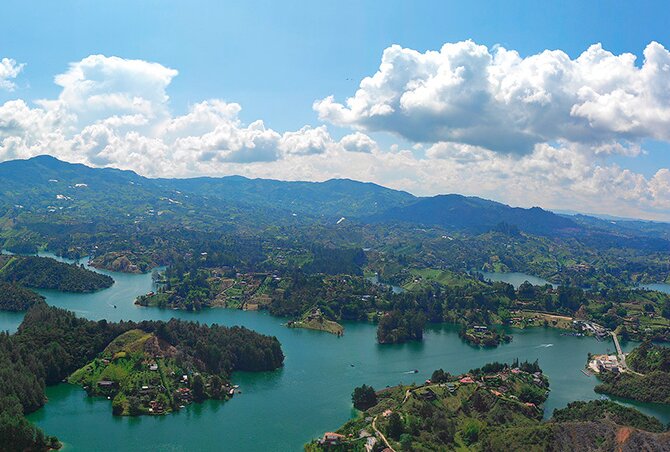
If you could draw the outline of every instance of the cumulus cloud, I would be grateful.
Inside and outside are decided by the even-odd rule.
[[[18,76],[25,66],[25,64],[18,64],[15,60],[7,58],[3,58],[0,62],[0,88],[9,91],[13,91],[16,86],[13,80]]]
[[[51,108],[62,108],[75,115],[78,124],[86,124],[111,118],[121,121],[127,120],[135,125],[139,117],[147,121],[166,116],[168,97],[166,89],[178,72],[157,63],[96,55],[91,55],[78,62],[70,64],[68,71],[55,77],[55,81],[62,89],[57,101],[41,101],[42,104]]]
[[[373,139],[366,135],[359,132],[357,132],[352,134],[344,136],[339,142],[343,149],[350,152],[364,152],[369,153],[378,150],[378,145]]]
[[[441,51],[422,53],[397,47],[387,48],[379,73],[362,81],[360,90],[343,106],[329,98],[315,104],[322,119],[358,130],[334,140],[326,125],[303,127],[294,131],[274,131],[260,119],[247,123],[240,120],[241,104],[212,98],[191,105],[184,114],[171,114],[168,90],[177,70],[145,61],[93,55],[71,65],[54,80],[61,89],[57,98],[34,101],[12,100],[0,105],[0,161],[48,153],[68,161],[130,169],[149,176],[187,176],[236,174],[293,180],[320,180],[343,177],[375,182],[421,195],[452,192],[474,194],[522,206],[538,205],[626,215],[670,219],[670,169],[661,168],[649,178],[609,162],[613,153],[634,157],[644,152],[639,139],[646,136],[665,140],[664,99],[670,89],[663,77],[666,51],[655,43],[646,48],[644,64],[638,69],[631,55],[613,56],[595,45],[574,61],[561,52],[548,52],[525,58],[503,48],[492,51],[469,42],[445,45]],[[410,138],[409,149],[401,145],[381,146],[363,131],[388,130]],[[640,111],[653,106],[655,113]],[[645,115],[654,116],[653,121],[644,121]]]
[[[358,90],[342,104],[331,96],[313,103],[321,119],[340,126],[351,126],[364,130],[394,132],[414,142],[455,142],[506,153],[529,154],[540,143],[564,140],[612,150],[629,150],[631,143],[644,138],[670,140],[670,52],[654,41],[645,48],[642,67],[635,66],[636,56],[626,53],[617,56],[595,44],[574,60],[562,51],[548,51],[522,58],[516,51],[498,47],[492,50],[471,41],[445,44],[440,51],[420,52],[395,45],[385,49],[378,72],[362,80]]]
[[[287,154],[305,155],[316,154],[321,154],[327,151],[329,147],[333,145],[333,141],[328,132],[325,126],[313,128],[309,126],[305,126],[296,132],[286,132],[282,138],[280,148]]]

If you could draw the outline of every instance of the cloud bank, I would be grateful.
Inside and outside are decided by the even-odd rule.
[[[529,154],[537,144],[560,140],[592,146],[596,150],[616,150],[612,143],[622,141],[633,142],[643,138],[670,140],[670,53],[659,44],[652,41],[644,51],[644,61],[641,67],[635,67],[636,56],[630,54],[614,55],[596,44],[573,60],[563,51],[549,51],[523,58],[515,51],[499,47],[492,50],[471,41],[445,44],[440,51],[420,52],[395,45],[385,50],[377,73],[362,80],[356,93],[341,105],[331,96],[313,103],[321,119],[340,126],[350,126],[363,130],[393,132],[415,142],[454,142],[478,146],[504,153]]]
[[[643,153],[643,139],[670,141],[670,53],[659,44],[651,42],[644,51],[644,61],[637,67],[633,54],[614,55],[595,44],[574,60],[561,51],[548,51],[522,58],[517,52],[498,47],[492,50],[469,41],[445,44],[440,51],[419,52],[395,46],[385,49],[378,73],[361,80],[359,89],[341,104],[331,96],[313,103],[321,120],[352,131],[341,138],[334,138],[326,125],[307,125],[295,131],[275,131],[259,119],[246,124],[240,120],[241,105],[214,98],[191,105],[185,114],[172,114],[168,90],[178,71],[153,62],[94,55],[72,64],[54,79],[61,91],[56,99],[10,100],[0,106],[0,161],[48,153],[69,161],[134,170],[143,175],[171,177],[236,174],[293,180],[321,180],[344,177],[374,182],[422,195],[453,192],[480,195],[516,205],[550,207],[670,220],[670,169],[661,167],[649,178],[611,162],[613,155],[637,156]],[[0,66],[0,88],[11,89],[24,66],[5,58]],[[389,133],[403,137],[410,145],[382,147],[367,133]]]

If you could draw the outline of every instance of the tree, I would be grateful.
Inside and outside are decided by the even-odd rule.
[[[438,369],[433,372],[431,378],[431,382],[436,383],[444,383],[448,381],[453,377],[447,372],[446,372],[442,369]]]
[[[388,436],[395,440],[399,440],[400,436],[404,433],[404,427],[400,415],[396,412],[394,412],[389,415],[389,418],[387,428],[387,432]]]
[[[204,381],[200,374],[194,374],[192,381],[192,388],[194,400],[198,403],[206,398]]]
[[[132,396],[128,397],[129,414],[132,416],[136,416],[141,414],[141,406],[139,398],[134,396]]]
[[[359,410],[364,411],[368,409],[377,404],[377,398],[376,393],[373,387],[364,384],[360,387],[355,388],[352,394],[352,401],[355,408]]]
[[[468,420],[465,424],[461,433],[462,438],[464,439],[467,444],[471,444],[477,441],[479,437],[479,435],[481,428],[478,422],[474,420]]]

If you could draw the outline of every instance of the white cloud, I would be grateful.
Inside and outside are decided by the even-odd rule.
[[[12,91],[15,89],[16,85],[13,79],[15,79],[23,69],[25,66],[25,64],[18,64],[15,60],[7,58],[3,58],[0,62],[0,88],[8,91]]]
[[[94,55],[73,64],[55,80],[62,90],[57,98],[37,101],[34,106],[21,99],[0,104],[0,161],[48,153],[68,161],[131,169],[148,176],[188,176],[233,174],[294,180],[320,180],[341,177],[370,181],[424,195],[453,192],[478,195],[518,205],[566,208],[615,214],[670,219],[670,170],[662,167],[650,178],[608,162],[613,153],[636,157],[644,152],[637,138],[647,136],[663,139],[662,120],[633,126],[633,119],[642,117],[640,93],[652,99],[659,116],[666,107],[660,101],[668,89],[659,81],[665,49],[653,44],[647,48],[645,65],[635,68],[632,56],[609,56],[596,46],[574,61],[561,52],[547,52],[525,59],[501,48],[493,54],[483,47],[467,42],[444,46],[441,52],[421,53],[397,47],[386,50],[380,73],[361,82],[361,88],[345,107],[328,100],[317,103],[318,112],[339,125],[351,125],[358,129],[393,130],[404,135],[422,135],[422,142],[384,148],[360,130],[334,140],[326,126],[306,126],[294,131],[274,131],[261,120],[244,123],[239,119],[241,105],[214,98],[191,105],[185,114],[175,115],[170,112],[168,88],[177,71],[155,63]],[[623,87],[640,106],[613,108],[603,96]],[[577,68],[591,67],[589,90],[569,97],[576,80],[585,80],[586,74],[575,75]],[[524,143],[524,153],[500,152],[500,143]],[[583,110],[570,114],[576,98]],[[497,89],[491,91],[491,79],[499,81]],[[479,132],[491,134],[487,140],[479,139]]]
[[[329,147],[333,145],[333,141],[328,132],[325,126],[313,128],[309,126],[305,126],[296,132],[287,132],[282,136],[280,147],[286,154],[291,155],[291,154],[300,155],[321,154],[327,151]]]
[[[72,114],[78,125],[83,126],[112,117],[131,118],[143,117],[147,121],[163,118],[168,115],[167,104],[169,98],[166,92],[167,87],[178,72],[157,63],[96,55],[91,55],[76,63],[71,63],[67,72],[55,76],[55,83],[63,89],[56,101],[39,101],[40,105],[50,109],[62,108]]]
[[[364,152],[369,153],[375,151],[379,149],[377,143],[373,139],[366,135],[359,132],[357,132],[352,134],[344,136],[339,143],[346,151],[353,152]]]
[[[497,47],[493,50],[470,41],[445,44],[440,51],[420,52],[395,45],[385,50],[377,73],[362,80],[358,90],[342,104],[330,96],[313,104],[321,119],[340,126],[351,126],[364,130],[394,132],[414,142],[452,142],[472,145],[506,153],[526,154],[532,152],[536,144],[561,140],[617,150],[618,145],[628,150],[629,144],[643,138],[670,140],[670,53],[658,43],[651,42],[644,51],[644,62],[640,68],[635,65],[635,56],[631,54],[613,55],[596,43],[574,60],[562,51],[547,51],[523,58],[515,51]]]

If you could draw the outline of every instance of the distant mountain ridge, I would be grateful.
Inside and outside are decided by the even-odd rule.
[[[395,207],[379,215],[371,217],[371,221],[397,221],[410,222],[428,225],[437,225],[450,229],[468,230],[472,232],[486,232],[501,223],[506,223],[517,227],[522,230],[535,234],[544,235],[570,229],[574,230],[581,229],[579,225],[570,219],[557,215],[552,212],[536,207],[528,209],[508,206],[504,204],[476,197],[470,197],[454,194],[449,194],[420,199],[416,202],[405,206]]]
[[[440,227],[476,233],[487,232],[503,222],[526,232],[539,235],[572,234],[595,229],[610,234],[647,235],[665,239],[668,228],[662,225],[651,231],[650,227],[629,222],[620,227],[604,220],[585,216],[569,217],[536,207],[529,209],[509,206],[498,202],[455,194],[421,197],[375,184],[345,179],[333,179],[322,182],[282,181],[267,179],[250,179],[240,176],[202,177],[182,179],[146,178],[131,171],[108,168],[92,168],[85,165],[68,163],[47,155],[0,163],[0,204],[7,209],[19,208],[42,213],[48,210],[79,211],[83,215],[97,214],[130,216],[145,212],[187,213],[196,216],[201,213],[227,218],[231,223],[245,217],[264,218],[271,223],[276,218],[294,218],[298,221],[317,221],[333,224],[342,217],[360,223],[377,223],[396,222]]]
[[[164,187],[224,200],[238,199],[252,205],[273,207],[300,213],[308,213],[318,216],[361,216],[382,210],[391,205],[405,205],[417,199],[409,193],[388,188],[372,183],[361,182],[348,179],[333,179],[322,182],[282,181],[267,179],[251,179],[241,176],[225,176],[220,178],[204,177],[185,179],[155,179],[157,183]]]

